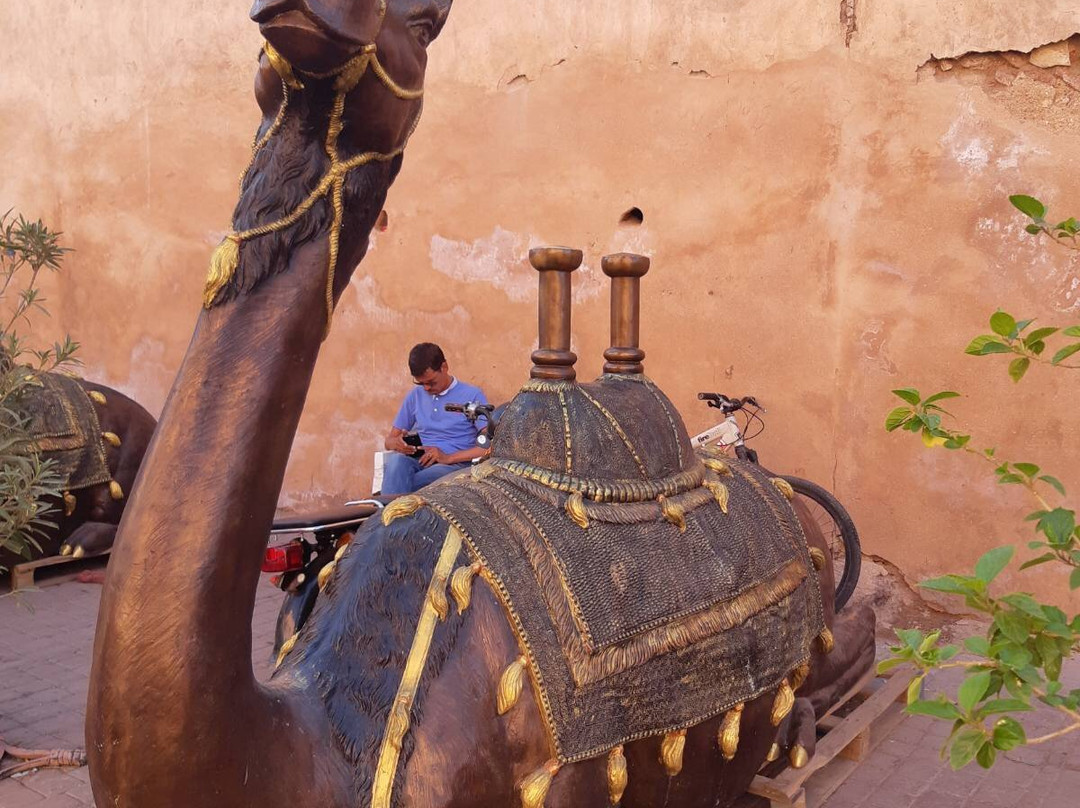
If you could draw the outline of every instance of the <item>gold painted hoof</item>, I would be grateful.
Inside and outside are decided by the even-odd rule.
[[[789,756],[789,760],[792,767],[796,769],[800,769],[805,767],[809,761],[809,756],[805,748],[801,744],[796,744],[790,751]]]
[[[781,750],[778,744],[774,742],[771,747],[766,758],[767,762],[774,762],[779,759],[781,754]]]
[[[60,551],[60,556],[67,556],[71,554],[72,550],[71,546],[65,543],[61,546]]]
[[[83,547],[80,546],[75,548],[72,552],[72,558],[78,559],[84,557],[86,553]]]

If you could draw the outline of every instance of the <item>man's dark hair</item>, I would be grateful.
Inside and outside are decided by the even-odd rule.
[[[422,375],[428,370],[439,370],[446,361],[443,351],[437,344],[426,342],[415,345],[409,353],[408,364],[411,375],[418,377]]]

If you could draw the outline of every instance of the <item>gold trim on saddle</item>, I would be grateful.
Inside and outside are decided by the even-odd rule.
[[[462,533],[452,524],[448,529],[421,610],[417,626],[398,690],[389,714],[376,767],[372,790],[371,808],[390,808],[392,791],[403,742],[410,725],[410,714],[429,653],[434,632],[440,620],[432,598],[436,591],[442,591],[445,599],[445,589],[451,569],[461,550],[463,543]]]
[[[660,480],[599,480],[585,479],[518,461],[492,457],[488,462],[506,472],[564,493],[580,493],[582,497],[597,502],[630,503],[654,500],[661,496],[671,497],[701,486],[705,478],[705,468],[700,464]]]

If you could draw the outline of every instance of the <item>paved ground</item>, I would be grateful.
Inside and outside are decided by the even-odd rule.
[[[928,719],[905,718],[820,808],[1067,808],[1080,804],[1080,747],[1075,736],[1064,736],[1056,741],[1012,752],[989,773],[974,767],[953,774],[938,758],[938,751],[948,726]],[[14,597],[0,597],[0,736],[9,743],[30,748],[81,748],[92,638],[101,586],[67,581]],[[0,808],[88,808],[93,805],[86,768],[71,770],[44,770],[0,782]],[[269,675],[269,655],[280,592],[264,582],[260,588],[253,625],[255,670],[261,678]],[[1051,714],[1047,713],[1025,720],[1030,735],[1043,734],[1059,727]],[[1073,687],[1080,686],[1080,665],[1069,672]],[[955,690],[955,681],[943,677],[933,685]]]

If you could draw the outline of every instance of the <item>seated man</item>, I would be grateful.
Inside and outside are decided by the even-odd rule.
[[[461,413],[445,412],[443,406],[448,403],[488,402],[481,390],[450,375],[445,357],[440,347],[432,343],[422,343],[413,347],[409,354],[408,365],[416,386],[405,398],[384,443],[386,449],[394,452],[386,458],[382,489],[382,494],[403,494],[410,493],[446,475],[467,467],[472,459],[486,454],[486,448],[476,446],[476,437],[483,427],[482,423],[473,425]],[[414,430],[419,434],[423,454],[418,458],[411,457],[419,448],[406,444],[404,434]]]

